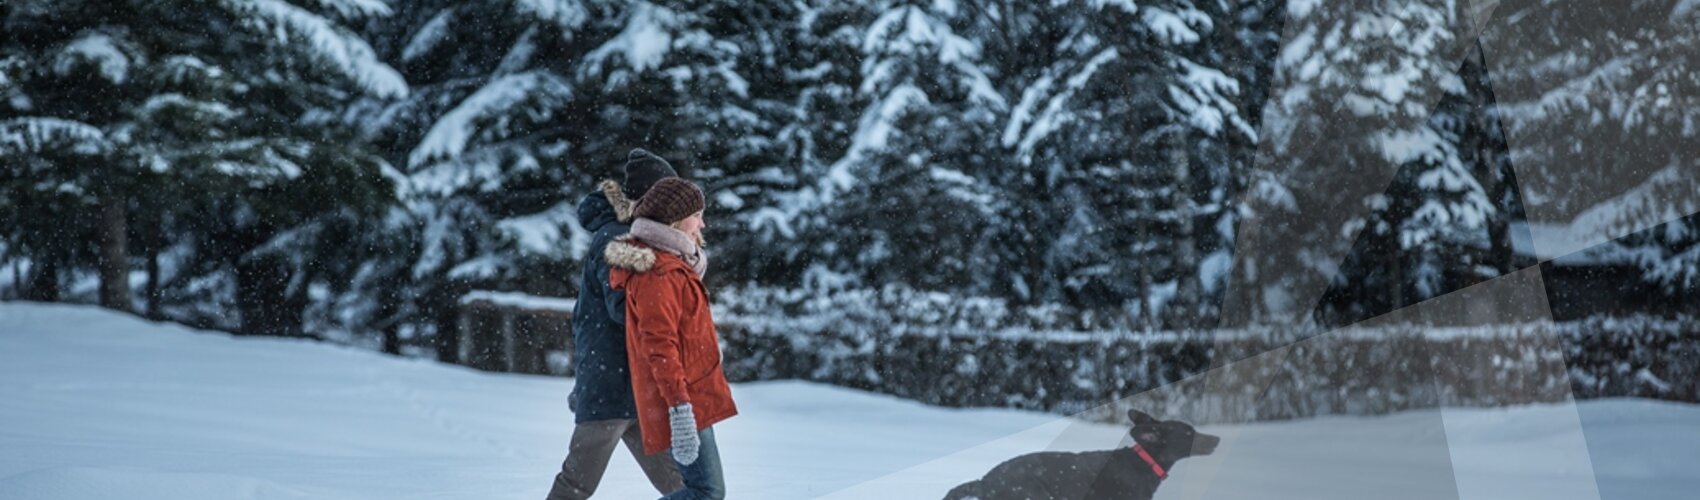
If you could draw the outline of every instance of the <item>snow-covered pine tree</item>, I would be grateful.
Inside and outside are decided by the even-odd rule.
[[[764,25],[739,23],[752,50],[741,51],[738,66],[752,88],[752,110],[774,123],[767,139],[757,142],[773,149],[768,155],[746,155],[724,163],[725,175],[714,182],[713,215],[730,219],[710,229],[717,248],[732,252],[717,263],[731,282],[751,281],[779,286],[840,284],[842,276],[829,270],[848,268],[826,259],[837,237],[822,229],[826,222],[818,194],[831,185],[820,184],[834,164],[847,153],[859,117],[872,96],[858,92],[865,30],[878,13],[870,2],[811,1],[767,6]]]
[[[1456,73],[1447,76],[1442,86],[1445,93],[1426,122],[1435,150],[1406,162],[1382,193],[1369,197],[1369,211],[1355,246],[1319,312],[1332,324],[1352,323],[1511,272],[1513,252],[1508,227],[1516,212],[1517,192],[1510,182],[1511,172],[1490,84],[1481,63],[1480,52],[1471,44]]]
[[[999,33],[999,68],[1012,102],[993,145],[1013,160],[994,176],[1001,191],[1022,194],[996,239],[1016,243],[1010,259],[1027,265],[1005,267],[1037,270],[1016,287],[1017,295],[1090,307],[1124,307],[1145,325],[1189,321],[1205,286],[1198,278],[1206,256],[1199,229],[1217,227],[1230,187],[1210,185],[1224,177],[1204,165],[1232,156],[1235,135],[1243,146],[1258,136],[1240,107],[1240,81],[1210,64],[1226,47],[1213,45],[1216,19],[1190,2],[1150,3],[1085,1],[1036,4],[987,3],[980,11],[987,33]],[[1159,312],[1172,303],[1185,312],[1165,320]],[[1038,235],[1060,230],[1061,238],[1052,242]],[[1184,287],[1189,295],[1174,301]]]
[[[987,162],[977,145],[994,130],[996,116],[1007,106],[981,64],[982,52],[978,43],[958,31],[969,13],[954,2],[897,1],[879,4],[879,15],[869,23],[860,45],[860,82],[855,90],[865,101],[846,151],[817,178],[810,179],[827,224],[822,227],[820,255],[833,272],[851,274],[869,284],[899,283],[927,289],[968,290],[975,281],[984,280],[988,263],[975,259],[982,249],[978,232],[991,220],[998,200],[979,177]]]
[[[1499,2],[1493,19],[1513,19],[1483,33],[1484,52],[1505,122],[1512,163],[1526,198],[1528,216],[1544,234],[1532,234],[1540,257],[1552,258],[1612,240],[1642,267],[1644,281],[1669,293],[1692,296],[1700,263],[1700,232],[1693,231],[1693,214],[1700,212],[1700,162],[1692,152],[1700,150],[1700,109],[1694,98],[1700,91],[1700,5],[1688,0],[1662,0],[1622,4],[1560,3],[1514,0]]]
[[[1232,278],[1236,235],[1242,228],[1239,221],[1249,208],[1244,202],[1251,188],[1259,184],[1259,178],[1253,176],[1260,137],[1241,134],[1224,134],[1219,136],[1195,135],[1193,165],[1197,209],[1193,234],[1199,254],[1196,272],[1199,290],[1192,318],[1183,318],[1182,325],[1211,328],[1220,321],[1222,304]],[[1240,92],[1235,96],[1243,118],[1255,130],[1262,130],[1263,110],[1268,99],[1285,16],[1285,0],[1242,0],[1231,2],[1203,2],[1198,6],[1216,20],[1217,28],[1210,31],[1198,57],[1207,65],[1221,69],[1239,82]]]
[[[1247,279],[1231,298],[1230,323],[1253,321],[1306,321],[1329,283],[1345,278],[1344,286],[1357,293],[1375,288],[1341,275],[1341,265],[1366,227],[1378,244],[1358,254],[1402,256],[1405,248],[1431,252],[1442,227],[1481,232],[1494,207],[1457,144],[1463,125],[1454,114],[1434,112],[1447,95],[1463,95],[1464,86],[1458,72],[1465,53],[1463,17],[1455,3],[1441,0],[1413,2],[1369,1],[1352,2],[1288,2],[1284,43],[1277,61],[1275,89],[1265,116],[1266,159],[1248,179],[1271,186],[1249,186],[1251,220],[1243,228],[1236,261],[1249,270],[1280,270],[1236,277]],[[1422,272],[1397,272],[1385,277],[1387,283],[1403,283]],[[1431,297],[1440,287],[1436,281],[1426,281]],[[1452,264],[1430,261],[1436,269]]]
[[[279,0],[223,0],[214,2],[15,2],[6,19],[6,59],[21,67],[7,103],[13,116],[4,135],[22,137],[43,130],[42,125],[78,122],[76,129],[100,133],[110,150],[98,163],[73,169],[84,179],[62,178],[58,183],[110,207],[145,207],[156,212],[132,214],[104,210],[102,235],[148,234],[144,241],[160,243],[159,221],[172,212],[183,224],[170,236],[190,246],[171,267],[177,274],[162,279],[157,261],[149,260],[151,289],[166,280],[178,291],[183,319],[247,332],[292,333],[286,302],[272,298],[306,293],[274,278],[279,273],[247,255],[294,222],[340,208],[302,195],[338,191],[380,191],[382,163],[313,121],[310,115],[358,93],[393,97],[407,94],[407,87],[397,73],[375,59],[369,46],[339,23],[388,12],[384,3],[356,0],[323,0],[306,7]],[[121,245],[105,245],[103,260],[127,267],[129,259]],[[32,138],[33,147],[8,153],[50,158]],[[339,193],[334,199],[357,205],[367,199]],[[152,203],[161,195],[184,195],[173,204]],[[227,311],[241,305],[240,325]],[[245,237],[221,239],[233,227]],[[154,226],[131,232],[130,221]],[[145,250],[154,258],[159,244]],[[199,245],[216,240],[218,249]]]
[[[1700,216],[1691,215],[1655,227],[1645,233],[1622,242],[1628,247],[1642,249],[1637,254],[1637,263],[1643,268],[1643,280],[1656,285],[1666,294],[1678,300],[1692,302],[1700,293]]]
[[[1220,293],[1233,221],[1233,161],[1247,161],[1255,135],[1240,109],[1237,81],[1208,65],[1240,56],[1269,58],[1273,35],[1252,32],[1272,29],[1257,3],[1196,9],[1183,3],[1139,7],[1113,2],[1064,2],[1053,5],[974,1],[970,2],[899,2],[803,11],[803,18],[831,37],[805,38],[814,57],[795,57],[802,101],[790,109],[807,119],[785,127],[779,137],[796,164],[749,175],[750,183],[764,186],[750,211],[739,214],[760,237],[784,246],[793,278],[779,283],[915,284],[959,294],[1007,297],[1023,302],[1070,301],[1079,306],[1118,306],[1148,294],[1128,285],[1142,268],[1131,253],[1144,250],[1173,269],[1161,272],[1176,279],[1149,288],[1187,285],[1187,306],[1199,307],[1198,290]],[[1179,124],[1180,134],[1147,136],[1155,146],[1144,152],[1152,190],[1185,184],[1150,197],[1158,203],[1141,213],[1125,193],[1100,188],[1088,206],[1108,203],[1130,233],[1140,213],[1159,215],[1158,232],[1193,225],[1189,257],[1166,240],[1146,246],[1109,244],[1100,255],[1082,255],[1077,237],[1055,242],[1049,235],[1069,221],[1081,186],[1104,185],[1075,172],[1088,155],[1130,157],[1134,153],[1116,142],[1142,120]],[[1115,263],[1125,266],[1123,277],[1101,274],[1100,283],[1121,289],[1069,293],[1060,274],[1098,272]],[[1231,15],[1213,10],[1233,11],[1235,35],[1218,34],[1207,17]],[[1126,104],[1130,86],[1157,85],[1137,107]],[[1103,50],[1116,35],[1126,60],[1118,61]],[[955,270],[928,277],[902,271],[915,268]],[[1176,141],[1190,149],[1181,155],[1167,154]],[[1122,12],[1118,18],[1089,21],[1107,12]],[[1080,262],[1059,264],[1059,254]],[[1196,277],[1211,269],[1209,284]],[[1122,73],[1097,72],[1112,65]],[[999,269],[994,274],[961,269]]]
[[[357,233],[368,248],[353,279],[329,288],[326,299],[314,305],[316,322],[362,333],[382,332],[385,345],[398,344],[403,329],[434,340],[438,358],[455,360],[453,337],[435,333],[455,331],[457,300],[467,291],[526,274],[519,264],[531,251],[553,256],[565,253],[574,227],[561,220],[572,214],[552,207],[563,203],[564,161],[559,157],[568,147],[555,124],[572,93],[558,71],[546,67],[559,40],[581,37],[592,12],[578,2],[493,0],[484,2],[423,1],[398,4],[394,15],[363,27],[382,59],[401,70],[413,92],[403,100],[361,99],[340,119],[358,127],[400,171],[401,203]],[[503,219],[541,213],[532,232],[513,232]],[[537,276],[566,275],[565,267],[534,269]],[[522,246],[519,238],[528,236],[531,244]]]
[[[104,271],[99,303],[113,308],[129,310],[126,282],[113,276],[124,272],[129,262],[122,258],[127,181],[133,170],[116,147],[112,133],[122,121],[120,103],[125,85],[131,82],[138,48],[134,39],[108,30],[78,29],[101,22],[94,15],[33,2],[9,6],[0,31],[0,89],[6,96],[0,116],[0,161],[9,165],[0,175],[0,186],[13,206],[4,234],[13,259],[25,260],[30,271],[25,295],[40,300],[58,300],[67,277],[76,270],[97,267]],[[70,33],[51,31],[71,27]]]

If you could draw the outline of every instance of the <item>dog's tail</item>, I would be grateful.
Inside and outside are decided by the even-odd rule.
[[[982,500],[981,488],[981,481],[976,480],[965,483],[954,488],[948,493],[944,500]]]

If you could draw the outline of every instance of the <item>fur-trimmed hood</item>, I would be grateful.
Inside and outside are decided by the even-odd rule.
[[[635,200],[631,200],[625,196],[620,182],[610,179],[606,179],[599,184],[604,195],[613,208],[617,221],[628,224],[632,221],[635,204]]]
[[[604,259],[609,266],[628,270],[639,273],[647,272],[656,266],[657,253],[632,235],[627,234],[618,237],[606,246],[603,253]]]
[[[621,184],[613,180],[605,180],[600,183],[599,192],[586,193],[579,203],[577,209],[577,214],[580,226],[591,232],[601,231],[604,226],[612,224],[629,225],[632,220],[632,215],[635,204],[624,195]],[[617,231],[622,234],[627,230],[621,226]]]

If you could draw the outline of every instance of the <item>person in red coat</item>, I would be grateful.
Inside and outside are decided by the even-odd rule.
[[[644,452],[651,455],[669,449],[686,487],[662,499],[724,499],[725,485],[712,426],[738,413],[722,368],[719,340],[701,278],[707,268],[708,259],[701,247],[705,198],[699,187],[677,176],[657,181],[635,205],[630,233],[608,244],[603,255],[610,268],[610,288],[626,292],[627,355]]]

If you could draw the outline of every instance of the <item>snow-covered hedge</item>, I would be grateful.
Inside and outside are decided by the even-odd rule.
[[[1093,320],[1062,308],[1012,309],[994,301],[955,301],[897,288],[803,297],[775,291],[733,290],[720,294],[717,316],[726,346],[726,372],[735,380],[804,379],[859,388],[946,406],[994,406],[1111,416],[1128,404],[1207,421],[1264,420],[1330,414],[1371,414],[1438,406],[1491,406],[1613,396],[1634,396],[1700,402],[1700,320],[1643,317],[1473,327],[1389,326],[1338,330],[1295,341],[1294,332],[1233,330],[1147,333],[1121,328],[1088,331],[1067,326]]]

